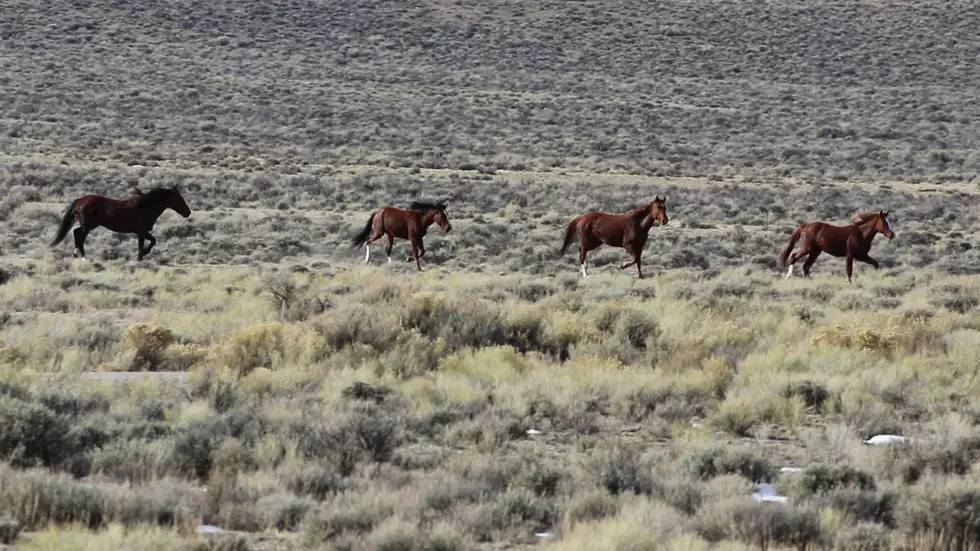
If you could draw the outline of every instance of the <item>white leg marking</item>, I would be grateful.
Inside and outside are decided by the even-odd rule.
[[[390,263],[392,262],[391,258],[389,255],[387,258],[387,262]]]
[[[790,278],[792,275],[794,266],[791,263],[784,278]]]
[[[80,255],[80,252],[78,248],[74,248],[73,253],[74,256],[77,257]]]
[[[368,243],[366,246],[366,250],[364,262],[366,263],[369,261],[370,255],[370,246]]]
[[[581,271],[583,278],[586,277],[587,277],[587,263],[582,263],[581,267]]]

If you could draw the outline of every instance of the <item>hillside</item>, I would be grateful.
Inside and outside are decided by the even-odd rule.
[[[495,2],[489,1],[22,1],[0,9],[0,453],[0,544],[17,525],[16,549],[435,549],[811,549],[963,550],[980,547],[980,524],[962,511],[980,510],[980,415],[977,410],[980,283],[976,201],[980,198],[980,10],[970,2],[844,1]],[[72,260],[70,243],[47,247],[68,202],[90,192],[125,198],[133,189],[179,184],[193,215],[164,214],[153,232],[159,241],[145,261],[136,262],[136,239],[99,229],[87,239],[88,260]],[[558,258],[564,224],[587,209],[621,212],[666,193],[670,225],[652,229],[644,256],[645,281],[615,267],[626,253],[608,247],[590,255],[590,278],[578,278],[575,249]],[[822,255],[809,278],[781,279],[775,260],[798,222],[819,219],[843,225],[862,210],[887,210],[896,239],[877,238],[871,253],[881,270],[859,263],[848,285],[843,260]],[[400,240],[388,265],[375,244],[370,265],[348,243],[375,209],[419,199],[447,200],[453,232],[429,229],[422,275],[404,260],[409,246]],[[787,503],[755,503],[750,496],[756,482],[773,482]],[[914,444],[878,448],[861,442],[882,432],[913,437]],[[232,533],[198,534],[203,523]],[[115,372],[148,372],[137,382]]]
[[[2,15],[4,77],[2,151],[22,155],[66,154],[78,158],[154,166],[221,168],[289,167],[326,163],[463,168],[475,165],[510,169],[564,167],[629,171],[649,175],[789,177],[807,180],[971,180],[980,171],[977,136],[980,39],[975,31],[980,16],[972,2],[657,2],[630,6],[617,2],[386,2],[228,1],[209,2],[22,2]]]

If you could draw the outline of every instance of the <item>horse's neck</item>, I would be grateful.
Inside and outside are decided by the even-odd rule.
[[[421,227],[423,231],[427,230],[435,221],[435,214],[430,211],[420,215]]]
[[[858,224],[857,228],[862,237],[865,242],[869,242],[873,239],[877,232],[876,225],[871,219],[865,222]]]
[[[146,205],[139,207],[150,216],[154,220],[160,217],[164,211],[169,207],[162,202],[151,205]]]
[[[647,208],[645,207],[630,212],[631,218],[637,221],[642,230],[647,231],[654,225],[654,217],[649,213]]]

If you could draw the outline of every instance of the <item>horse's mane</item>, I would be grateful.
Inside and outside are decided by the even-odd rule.
[[[652,204],[663,201],[658,197],[654,199],[628,211],[628,214],[635,214],[645,210],[649,209]]]
[[[858,212],[852,220],[852,223],[860,225],[868,222],[878,217],[880,213],[876,212],[865,211],[867,212]]]
[[[171,188],[157,187],[145,192],[138,189],[133,190],[137,193],[137,199],[134,206],[139,207],[152,207],[157,205],[166,199],[173,190]]]
[[[426,211],[431,210],[437,210],[442,211],[446,209],[446,203],[442,202],[437,203],[433,203],[418,201],[413,201],[409,206],[410,210]]]

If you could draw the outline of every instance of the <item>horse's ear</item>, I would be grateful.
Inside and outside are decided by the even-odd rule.
[[[888,216],[888,212],[886,211],[879,211],[879,213],[880,217],[885,218]]]

